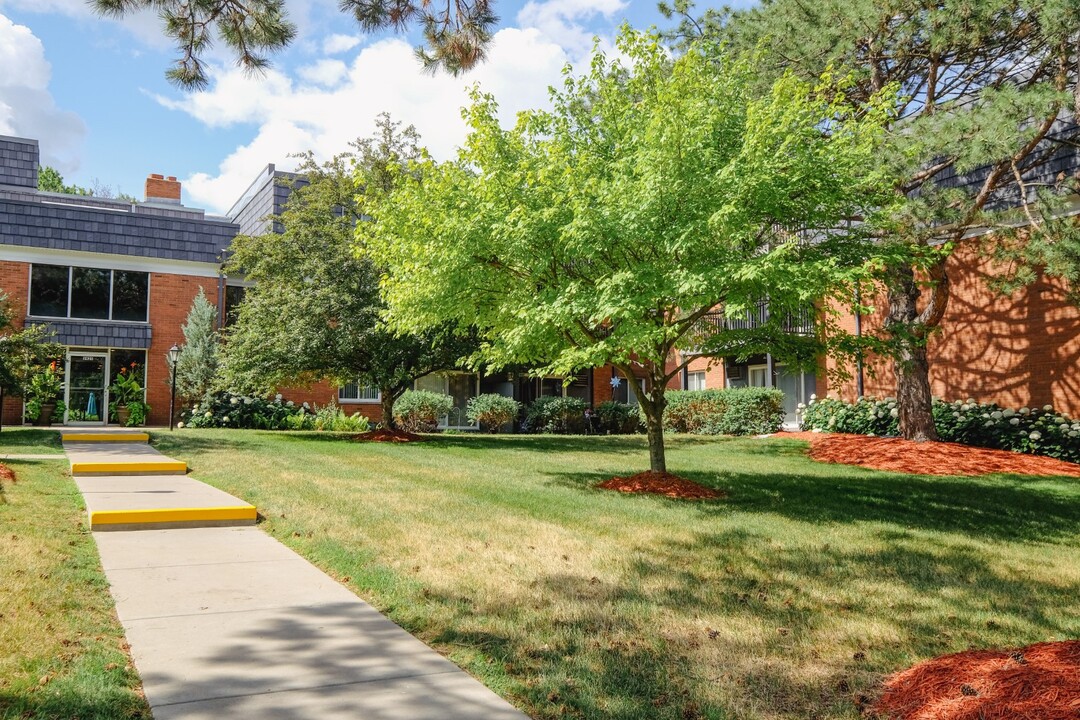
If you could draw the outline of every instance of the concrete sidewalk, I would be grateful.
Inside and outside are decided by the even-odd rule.
[[[200,518],[184,522],[185,529],[144,529],[156,524],[133,523],[130,530],[94,533],[119,616],[155,720],[206,720],[224,718],[265,718],[269,720],[524,720],[526,716],[291,550],[254,527],[190,527],[215,524],[205,513],[217,503],[241,503],[235,498],[184,475],[76,476],[93,520],[102,511],[123,519],[126,513],[174,513],[199,504]],[[65,450],[85,463],[107,455],[118,461],[157,453],[148,447],[127,451],[126,444],[103,441],[101,445],[66,443]]]
[[[390,720],[524,719],[524,715],[292,551],[256,528],[208,528],[95,534],[126,634],[156,720],[197,720],[223,718]]]

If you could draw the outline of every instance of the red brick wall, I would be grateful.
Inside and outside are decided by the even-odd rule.
[[[929,343],[933,395],[949,400],[972,398],[982,402],[993,401],[1008,407],[1050,405],[1071,415],[1080,417],[1080,309],[1068,300],[1063,282],[1044,278],[1005,297],[989,288],[987,280],[996,270],[993,263],[979,253],[979,238],[958,245],[947,265],[953,292],[940,330]],[[866,394],[893,396],[896,387],[890,363],[879,360],[867,364],[877,375],[866,377]],[[850,400],[854,395],[854,379],[830,387],[834,392]],[[879,327],[884,313],[884,301],[875,302],[879,309],[872,317],[864,318],[864,327]],[[854,329],[853,317],[845,318],[848,329]]]
[[[184,342],[182,328],[200,287],[204,290],[207,299],[216,306],[218,295],[216,278],[157,273],[151,273],[150,282],[149,317],[152,330],[151,346],[147,351],[147,371],[146,380],[147,402],[151,408],[147,424],[156,425],[167,425],[170,397],[170,370],[167,358],[168,350],[175,344],[182,346]]]
[[[278,390],[286,401],[290,400],[301,406],[305,401],[311,405],[324,406],[336,401],[346,414],[351,415],[358,412],[374,424],[382,421],[381,403],[375,402],[337,402],[337,389],[333,384],[324,381],[312,384],[309,388],[282,388]]]
[[[29,286],[30,264],[20,262],[0,261],[0,290],[6,293],[9,306],[12,312],[13,326],[16,330],[22,328],[26,314]],[[12,398],[4,397],[2,412],[2,419],[4,424],[21,424],[22,400],[18,398]]]

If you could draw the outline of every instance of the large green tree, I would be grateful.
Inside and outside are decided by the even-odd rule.
[[[289,20],[285,0],[95,0],[91,4],[104,16],[122,17],[144,9],[151,9],[161,17],[165,35],[176,41],[181,56],[166,74],[171,81],[185,88],[201,88],[209,83],[202,55],[217,39],[233,53],[238,65],[250,71],[259,71],[269,66],[267,54],[279,51],[289,45],[296,36],[296,26]],[[491,0],[339,0],[339,9],[352,15],[362,30],[370,32],[386,29],[402,31],[414,26],[422,31],[426,43],[417,49],[417,56],[428,70],[444,69],[454,74],[470,69],[483,60],[497,20]]]
[[[1063,224],[1051,222],[1057,198],[1075,188],[1075,178],[1052,170],[1051,162],[1075,150],[1080,131],[1073,118],[1080,107],[1077,54],[1080,31],[1080,3],[1068,0],[767,0],[752,10],[730,13],[707,11],[696,17],[692,3],[682,0],[665,9],[682,20],[668,35],[678,46],[700,35],[725,38],[733,48],[769,47],[759,66],[763,83],[790,71],[810,80],[829,68],[851,73],[855,84],[845,90],[854,100],[869,98],[891,83],[901,88],[902,100],[882,148],[881,159],[894,178],[894,192],[902,200],[877,240],[892,247],[880,278],[886,289],[885,341],[893,358],[901,435],[909,439],[937,439],[932,417],[927,342],[939,327],[951,296],[947,260],[955,242],[987,228],[998,228],[997,237],[1017,237],[1011,229],[1024,224],[1023,256],[1034,264],[1045,263],[1065,274],[1076,271],[1077,244],[1062,237]]]
[[[473,350],[468,332],[456,332],[447,324],[403,334],[387,329],[380,316],[385,307],[380,293],[378,268],[353,250],[354,226],[363,220],[356,198],[369,191],[388,192],[396,176],[392,169],[419,157],[416,132],[381,115],[375,136],[355,143],[355,152],[343,153],[320,166],[311,155],[305,155],[285,210],[277,219],[283,232],[236,238],[229,267],[254,282],[239,307],[238,319],[229,330],[223,356],[223,382],[232,389],[267,392],[278,386],[328,379],[340,384],[357,382],[380,389],[384,424],[393,426],[393,403],[419,377],[454,366]]]
[[[694,49],[673,63],[656,37],[623,30],[617,45],[626,62],[595,53],[589,75],[566,78],[562,91],[552,91],[552,110],[523,113],[513,129],[500,128],[495,99],[477,92],[465,115],[472,131],[455,161],[437,165],[429,157],[392,192],[363,205],[375,221],[358,226],[358,239],[387,271],[383,283],[394,327],[416,332],[448,322],[479,328],[485,342],[474,360],[498,367],[531,363],[541,372],[565,374],[611,362],[630,378],[643,368],[649,387],[637,396],[647,421],[651,470],[666,471],[662,424],[666,384],[682,370],[667,363],[676,348],[739,346],[743,354],[763,349],[775,326],[737,333],[703,320],[715,310],[739,317],[767,296],[776,316],[824,297],[855,272],[837,260],[852,237],[829,231],[878,199],[867,173],[880,118],[853,119],[843,97],[787,76],[758,95],[752,65]]]

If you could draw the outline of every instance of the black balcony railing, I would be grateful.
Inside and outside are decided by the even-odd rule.
[[[815,334],[815,313],[812,307],[803,308],[795,312],[784,311],[778,318],[771,315],[768,301],[762,301],[742,314],[732,317],[726,317],[722,311],[715,311],[707,313],[700,319],[687,338],[695,347],[700,348],[706,345],[708,339],[721,332],[754,330],[779,319],[779,330],[784,333],[801,336],[811,336]],[[691,353],[696,351],[686,350]]]

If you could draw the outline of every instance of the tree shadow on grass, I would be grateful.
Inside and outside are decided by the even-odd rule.
[[[430,448],[453,448],[487,450],[506,450],[542,453],[573,452],[587,452],[610,453],[634,452],[647,453],[647,439],[642,435],[492,435],[477,433],[448,435],[436,434],[426,436],[424,445]],[[668,450],[730,442],[732,438],[683,435],[667,439]]]
[[[702,485],[727,492],[729,497],[715,501],[678,500],[652,495],[647,501],[671,504],[691,504],[700,513],[722,517],[736,511],[773,514],[801,522],[818,523],[855,523],[874,522],[1009,541],[1056,542],[1076,538],[1080,524],[1080,494],[1056,492],[1046,486],[1056,481],[1033,480],[1011,476],[972,478],[906,476],[872,472],[829,475],[790,473],[690,472],[679,474]],[[551,473],[553,483],[599,493],[610,492],[595,487],[612,476],[608,473]],[[639,502],[643,499],[611,494],[625,502]]]
[[[455,616],[431,640],[439,646],[467,647],[499,665],[518,682],[536,718],[758,718],[858,717],[861,708],[879,692],[881,677],[923,659],[976,646],[1008,647],[1077,634],[1080,624],[1067,613],[1080,589],[1076,584],[1042,582],[1025,575],[1020,567],[1002,568],[995,558],[963,544],[895,536],[845,549],[816,545],[779,546],[776,538],[739,528],[694,534],[691,539],[627,547],[628,568],[615,585],[569,572],[547,574],[532,583],[532,598],[509,597],[478,603],[468,593],[426,593],[422,602],[442,605],[438,617]]]

